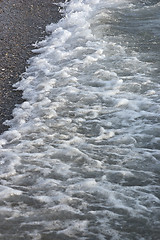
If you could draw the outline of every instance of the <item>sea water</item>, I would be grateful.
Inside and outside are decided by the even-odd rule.
[[[23,91],[24,102],[13,110],[13,119],[5,122],[10,126],[9,130],[3,133],[0,138],[0,239],[13,240],[28,239],[39,240],[122,240],[158,240],[160,236],[160,177],[160,84],[159,70],[160,52],[160,1],[142,0],[73,0],[60,4],[63,17],[58,23],[49,25],[46,29],[49,34],[43,41],[39,42],[34,50],[35,56],[29,60],[29,65],[21,80],[14,87]]]

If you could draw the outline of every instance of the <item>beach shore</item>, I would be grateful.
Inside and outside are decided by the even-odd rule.
[[[9,128],[3,124],[4,121],[12,118],[12,111],[15,105],[22,102],[21,92],[14,90],[12,86],[14,83],[20,80],[20,75],[24,72],[27,65],[27,61],[33,54],[31,50],[33,49],[32,44],[38,41],[43,39],[46,34],[45,29],[46,25],[52,22],[57,22],[61,17],[56,4],[59,0],[4,0],[0,0],[0,67],[0,133],[1,133]]]

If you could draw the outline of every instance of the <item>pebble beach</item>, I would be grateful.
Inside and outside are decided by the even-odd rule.
[[[15,91],[12,86],[15,82],[19,81],[21,75],[25,70],[27,66],[27,61],[33,54],[31,50],[34,48],[33,45],[36,41],[42,40],[46,35],[45,29],[46,25],[51,23],[56,22],[61,18],[60,14],[58,10],[58,6],[55,4],[60,1],[48,0],[35,0],[0,0],[0,67],[0,132],[1,133],[8,129],[7,126],[3,124],[5,120],[12,118],[12,111],[15,105],[22,102],[21,92]]]

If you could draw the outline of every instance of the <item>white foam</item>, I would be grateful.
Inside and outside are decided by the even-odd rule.
[[[4,186],[0,186],[0,196],[1,200],[15,195],[21,195],[22,193],[22,191],[17,190]]]
[[[28,222],[41,225],[42,232],[49,234],[53,231],[57,238],[64,238],[72,237],[76,239],[107,239],[105,238],[122,239],[121,230],[113,224],[121,218],[122,227],[128,215],[131,220],[139,219],[148,221],[151,213],[158,203],[158,198],[154,195],[152,186],[156,178],[156,171],[159,153],[158,147],[159,141],[158,130],[159,106],[154,99],[158,94],[157,86],[148,75],[153,68],[149,64],[141,61],[141,54],[132,50],[125,41],[127,37],[121,28],[116,31],[116,26],[121,26],[120,21],[124,21],[126,14],[133,10],[133,5],[131,1],[123,0],[106,1],[102,0],[72,0],[64,4],[64,18],[57,23],[47,26],[47,31],[51,33],[45,40],[36,44],[37,48],[33,51],[38,54],[29,60],[29,67],[23,75],[21,81],[14,85],[23,92],[24,103],[17,105],[13,112],[13,119],[6,122],[11,128],[0,136],[0,150],[1,164],[0,175],[3,180],[1,195],[8,202],[11,196],[19,202],[18,195],[23,203],[17,206],[19,217],[24,212],[22,227],[28,226]],[[34,230],[28,233],[36,239],[41,239],[41,233]],[[41,205],[39,210],[35,207],[37,203]],[[128,42],[133,40],[127,38]]]

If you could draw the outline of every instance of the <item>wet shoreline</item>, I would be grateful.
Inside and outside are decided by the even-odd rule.
[[[54,3],[60,2],[57,0],[56,1],[50,0],[36,0],[38,1],[30,0],[27,1],[23,0],[8,0],[6,1],[2,0],[0,3],[0,52],[1,56],[0,61],[0,123],[0,133],[1,133],[9,128],[3,124],[4,121],[12,118],[12,110],[14,109],[15,105],[22,102],[21,92],[14,90],[12,86],[14,83],[20,80],[20,75],[24,72],[27,65],[27,61],[33,54],[31,50],[33,49],[33,45],[36,41],[44,38],[46,34],[45,29],[46,25],[59,20],[61,16],[58,10],[58,6]]]

